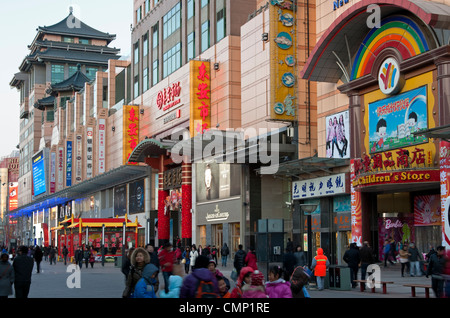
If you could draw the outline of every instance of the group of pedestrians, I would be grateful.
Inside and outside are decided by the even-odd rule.
[[[42,259],[42,251],[37,247],[34,252],[34,260],[30,253],[30,249],[26,246],[19,247],[17,255],[14,255],[12,263],[9,260],[9,253],[4,248],[1,253],[0,268],[0,298],[7,298],[13,294],[13,285],[16,298],[28,298],[28,296],[30,289],[32,273],[35,260],[36,260],[38,271],[39,272],[39,266]]]
[[[233,264],[237,275],[235,279],[227,277],[218,268],[217,259],[211,251],[205,253],[205,247],[200,250],[194,245],[183,250],[179,247],[175,247],[170,243],[166,243],[157,250],[149,244],[144,248],[132,248],[127,252],[127,257],[122,263],[122,269],[125,285],[122,295],[125,298],[285,298],[310,297],[306,287],[310,279],[310,274],[301,266],[297,266],[286,280],[283,267],[276,266],[271,267],[268,274],[267,281],[257,266],[255,250],[251,248],[246,253],[241,244],[236,252]],[[222,266],[226,266],[226,260],[223,258],[231,253],[225,243],[219,252],[222,258]],[[164,288],[160,288],[159,273],[161,273],[164,281]],[[231,280],[235,282],[232,287]]]

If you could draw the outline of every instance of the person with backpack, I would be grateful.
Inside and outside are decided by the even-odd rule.
[[[195,266],[191,274],[187,275],[184,280],[180,292],[180,298],[219,298],[220,293],[219,290],[217,280],[214,274],[208,269],[209,259],[206,255],[199,255],[195,262]]]
[[[234,266],[237,271],[238,276],[239,275],[241,270],[245,265],[245,260],[246,254],[244,250],[243,249],[243,245],[240,244],[238,247],[238,251],[235,253],[234,262]]]

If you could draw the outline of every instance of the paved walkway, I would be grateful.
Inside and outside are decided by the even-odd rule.
[[[69,286],[76,283],[72,272],[63,263],[59,262],[55,265],[51,265],[47,262],[41,262],[42,271],[38,274],[35,266],[29,297],[32,298],[121,298],[122,292],[124,288],[124,277],[119,267],[115,267],[113,263],[105,263],[104,268],[101,264],[95,263],[94,268],[88,267],[81,270],[79,282],[80,282],[80,288],[70,288]],[[387,268],[381,267],[381,279],[384,281],[391,281],[395,283],[387,285],[387,294],[383,294],[381,289],[376,289],[376,293],[372,293],[370,289],[360,293],[359,286],[350,290],[337,290],[327,289],[319,291],[311,286],[309,292],[312,298],[411,298],[411,288],[402,285],[408,283],[431,284],[431,279],[424,276],[420,277],[401,277],[400,268],[400,264],[387,266]],[[230,277],[232,269],[232,262],[228,262],[226,267],[219,266],[217,267],[226,277]],[[416,298],[425,298],[425,290],[419,287],[416,291]],[[160,289],[164,288],[164,281],[161,273],[160,276]],[[430,297],[435,298],[432,290],[430,290]],[[234,283],[231,279],[232,287],[234,287]]]

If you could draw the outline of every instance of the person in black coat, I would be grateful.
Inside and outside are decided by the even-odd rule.
[[[37,273],[40,273],[40,264],[42,260],[43,256],[43,253],[39,246],[36,246],[34,254],[34,259],[36,263],[37,269]]]
[[[27,255],[28,253],[28,247],[22,245],[19,249],[19,254],[15,258],[13,264],[15,278],[14,279],[14,285],[16,298],[28,298],[29,291],[30,289],[32,272],[34,264],[33,258]]]
[[[353,289],[357,286],[357,283],[353,280],[357,280],[357,276],[358,268],[360,261],[360,255],[359,250],[356,244],[357,243],[351,243],[350,246],[349,250],[346,251],[343,257],[343,260],[347,263],[349,268],[350,268],[350,275]]]
[[[283,257],[284,276],[284,280],[289,281],[292,274],[296,266],[296,259],[294,255],[291,251],[291,250],[286,249],[284,254]]]
[[[238,248],[239,248],[237,252],[235,253],[234,262],[234,267],[235,267],[238,274],[239,276],[240,271],[245,265],[245,261],[246,253],[243,249],[243,246],[240,244]]]
[[[427,279],[431,274],[431,282],[432,288],[435,294],[436,298],[441,298],[445,294],[443,293],[444,287],[444,279],[442,275],[443,274],[446,262],[445,253],[445,246],[438,246],[435,253],[430,256],[430,259],[426,274]]]

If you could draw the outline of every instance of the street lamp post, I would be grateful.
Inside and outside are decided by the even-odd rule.
[[[308,254],[307,252],[308,260],[308,266],[311,266],[312,260],[312,230],[311,221],[312,219],[311,214],[317,209],[318,205],[319,204],[300,204],[301,209],[307,217],[307,221],[308,225],[307,230],[307,236]]]

